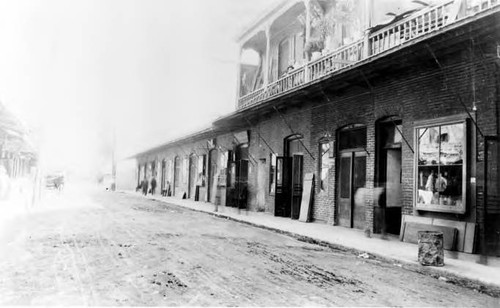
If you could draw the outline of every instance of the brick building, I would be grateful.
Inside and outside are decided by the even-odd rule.
[[[136,155],[138,163],[138,185],[143,178],[156,177],[167,195],[209,202],[223,206],[232,206],[297,219],[302,211],[310,220],[364,230],[367,235],[384,232],[400,236],[402,240],[412,242],[418,230],[439,230],[445,232],[445,248],[464,252],[500,255],[500,194],[499,190],[500,70],[500,6],[498,1],[457,0],[453,1],[429,1],[429,5],[387,0],[375,11],[371,0],[359,1],[294,0],[282,2],[245,30],[239,38],[242,60],[250,51],[260,59],[252,65],[245,63],[241,65],[237,91],[239,95],[234,112],[215,121],[210,128]],[[387,13],[394,17],[384,21]]]

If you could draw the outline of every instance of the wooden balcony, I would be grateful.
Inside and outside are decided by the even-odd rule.
[[[238,110],[249,108],[267,100],[281,96],[314,82],[328,75],[347,69],[353,65],[405,45],[421,37],[429,35],[452,24],[465,19],[470,18],[479,13],[500,7],[500,0],[481,1],[479,5],[464,10],[459,18],[459,7],[455,1],[450,1],[443,4],[422,9],[400,20],[372,32],[368,31],[363,39],[341,47],[313,61],[309,62],[303,66],[295,69],[279,79],[261,88],[238,99]]]

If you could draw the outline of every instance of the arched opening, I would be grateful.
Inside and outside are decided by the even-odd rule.
[[[363,229],[365,225],[366,164],[367,156],[366,146],[367,142],[367,130],[365,125],[352,124],[342,128],[337,131],[338,155],[337,200],[338,224],[345,227]]]
[[[376,158],[375,166],[376,186],[375,190],[374,233],[387,233],[399,235],[401,226],[402,194],[402,152],[401,148],[402,142],[402,121],[399,117],[390,116],[376,121]]]
[[[277,157],[276,174],[275,216],[290,217],[293,219],[298,219],[300,212],[300,203],[302,198],[303,184],[303,158],[304,150],[302,140],[304,136],[297,134],[284,138],[284,156],[281,157]]]

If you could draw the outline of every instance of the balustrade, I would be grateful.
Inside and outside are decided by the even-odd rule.
[[[417,38],[443,28],[456,21],[493,8],[499,6],[500,0],[482,0],[478,5],[467,7],[464,11],[463,16],[459,16],[460,3],[456,1],[451,1],[438,5],[429,7],[413,13],[407,17],[372,33],[367,32],[363,39],[341,47],[303,66],[292,71],[288,74],[264,87],[244,96],[239,99],[239,109],[247,108],[269,98],[278,96],[301,86],[312,82],[334,72],[344,69],[361,61],[397,47]]]

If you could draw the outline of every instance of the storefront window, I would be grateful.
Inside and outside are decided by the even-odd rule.
[[[417,172],[416,176],[417,194],[417,209],[436,211],[461,213],[465,212],[465,169],[466,137],[465,122],[451,124],[422,127],[417,129]]]

